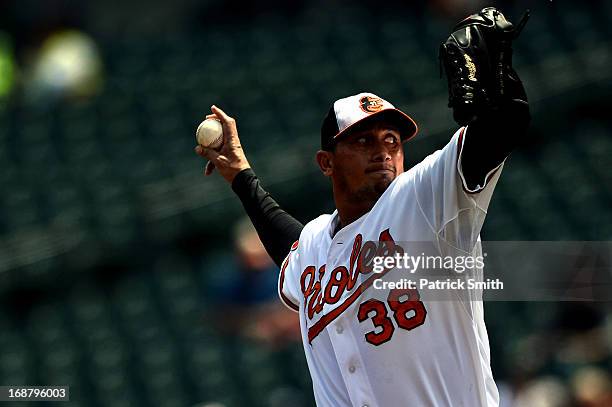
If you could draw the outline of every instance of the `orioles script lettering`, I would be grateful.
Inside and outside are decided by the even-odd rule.
[[[381,277],[392,269],[385,269],[380,273],[374,273],[373,258],[378,257],[394,256],[397,252],[402,256],[404,252],[402,247],[396,244],[388,229],[380,233],[378,242],[370,241],[363,243],[363,236],[359,233],[354,239],[350,256],[348,260],[348,266],[338,266],[332,270],[329,280],[323,288],[321,282],[327,272],[325,263],[318,267],[313,265],[307,266],[302,273],[300,280],[301,289],[304,299],[306,315],[311,320],[323,310],[325,304],[332,305],[338,303],[340,299],[345,298],[341,304],[323,316],[313,325],[309,329],[309,337],[310,341],[320,333],[322,329],[351,305],[368,287],[372,285],[374,280]],[[370,275],[357,286],[360,274]]]

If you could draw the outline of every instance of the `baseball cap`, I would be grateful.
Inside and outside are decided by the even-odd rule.
[[[332,105],[323,121],[321,132],[321,148],[324,150],[331,150],[336,140],[346,134],[358,124],[375,118],[394,125],[399,129],[402,141],[407,141],[417,134],[418,128],[413,119],[403,112],[397,109],[390,103],[372,93],[363,92],[359,94],[336,100]]]

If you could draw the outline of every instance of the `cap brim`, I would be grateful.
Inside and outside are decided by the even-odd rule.
[[[334,141],[336,141],[340,138],[348,134],[357,127],[375,119],[378,120],[382,120],[397,127],[400,132],[400,135],[402,142],[406,142],[416,136],[418,132],[418,127],[415,121],[408,115],[397,109],[394,108],[390,109],[385,109],[370,115],[352,124],[334,136]]]

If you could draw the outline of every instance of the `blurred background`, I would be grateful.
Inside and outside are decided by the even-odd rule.
[[[278,201],[304,223],[318,214],[333,211],[330,186],[314,164],[321,120],[333,100],[368,89],[390,101],[417,120],[421,135],[405,146],[409,167],[445,144],[456,128],[447,105],[446,79],[439,77],[437,50],[455,22],[485,5],[481,1],[451,0],[366,2],[346,1],[267,1],[263,2],[127,0],[115,5],[103,0],[0,1],[0,385],[70,385],[71,406],[313,406],[312,389],[294,316],[276,301],[276,269],[267,257],[228,185],[218,177],[202,177],[204,162],[193,153],[195,128],[214,102],[235,118],[251,164]],[[484,240],[610,240],[612,236],[612,68],[612,2],[602,2],[491,1],[516,22],[528,6],[533,16],[515,46],[515,65],[529,93],[534,118],[528,139],[510,158],[497,188],[482,235]],[[571,406],[600,407],[612,405],[612,316],[609,303],[490,302],[485,305],[494,373],[502,395],[502,406]]]

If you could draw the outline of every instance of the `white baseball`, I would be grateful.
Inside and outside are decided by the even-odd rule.
[[[213,119],[207,119],[201,122],[196,131],[196,137],[198,144],[206,148],[218,149],[222,146],[223,142],[223,136],[222,125],[219,120]]]

